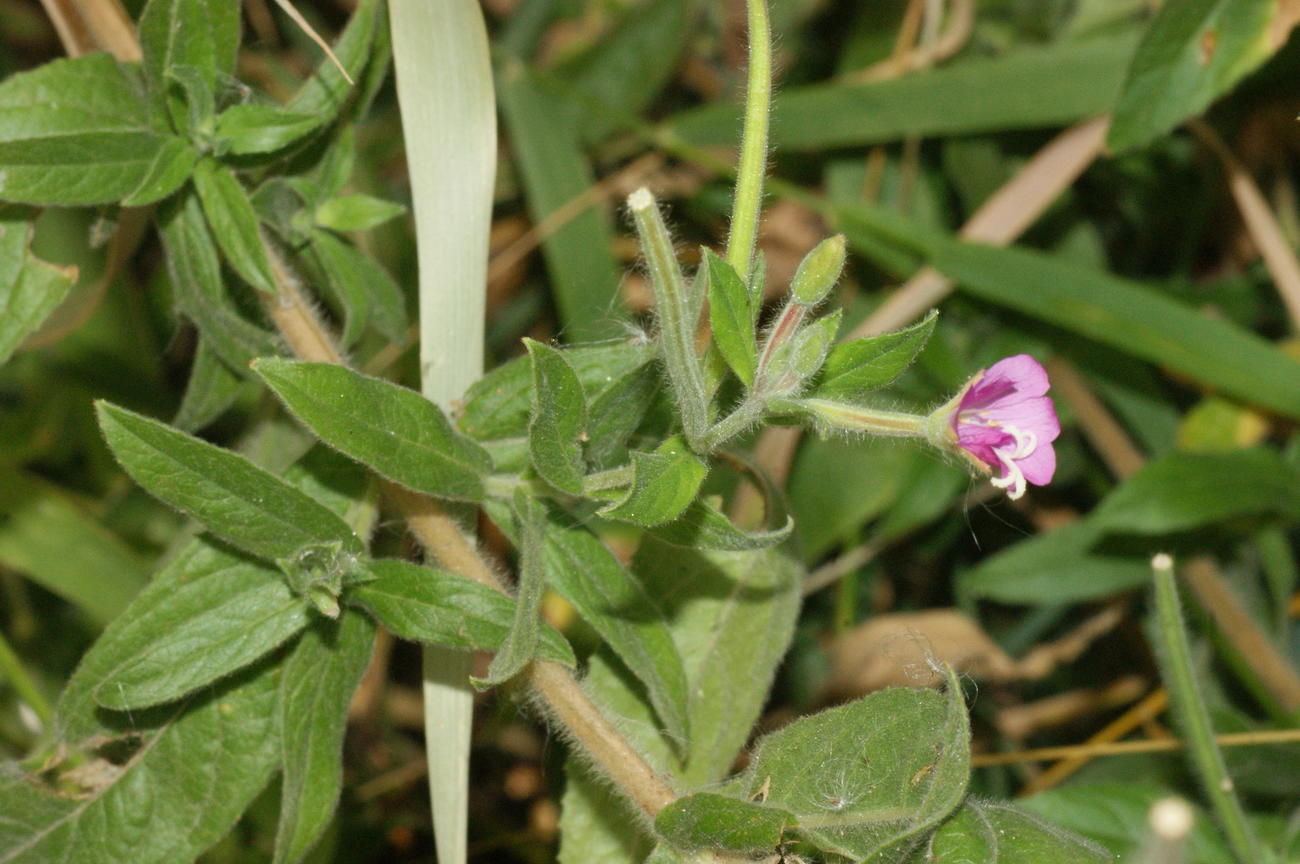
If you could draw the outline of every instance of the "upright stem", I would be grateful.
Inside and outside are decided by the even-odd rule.
[[[1152,562],[1163,675],[1192,757],[1210,801],[1232,849],[1240,864],[1254,864],[1263,860],[1257,840],[1246,819],[1214,737],[1212,725],[1195,676],[1175,580],[1173,560],[1167,554],[1154,556]]]
[[[487,257],[497,150],[494,88],[486,30],[479,4],[473,0],[392,0],[390,7],[394,60],[415,215],[419,269],[420,365],[423,394],[446,409],[483,373]],[[467,858],[468,770],[473,694],[468,682],[470,653],[428,646],[423,657],[426,747],[438,860],[444,864],[459,864]],[[458,535],[460,528],[440,506],[432,503],[419,517],[445,534]],[[440,561],[445,551],[434,549]]]
[[[43,729],[48,729],[52,721],[53,711],[50,704],[29,676],[26,670],[4,636],[0,632],[0,677],[8,678],[17,696],[33,711],[40,722]]]
[[[747,0],[749,56],[745,115],[741,151],[733,203],[732,219],[727,249],[727,261],[747,283],[751,273],[763,195],[763,187],[766,167],[771,90],[771,35],[766,0]]]

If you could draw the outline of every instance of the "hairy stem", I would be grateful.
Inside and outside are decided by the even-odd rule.
[[[727,260],[746,283],[751,273],[761,208],[766,167],[771,90],[771,37],[766,0],[747,0],[747,13],[749,49],[749,64],[742,144],[733,202],[732,220],[727,248]]]
[[[1168,555],[1159,554],[1152,561],[1162,672],[1194,763],[1203,782],[1203,786],[1236,857],[1243,864],[1262,861],[1258,841],[1247,822],[1222,756],[1215,740],[1210,718],[1196,679],[1175,580],[1173,560]]]

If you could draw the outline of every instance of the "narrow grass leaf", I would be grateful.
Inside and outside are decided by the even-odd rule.
[[[1143,145],[1174,128],[1188,117],[1201,113],[1214,99],[1230,90],[1239,80],[1266,60],[1277,46],[1272,44],[1269,33],[1276,6],[1251,0],[1186,0],[1160,7],[1152,19],[1128,67],[1123,89],[1116,105],[1107,143],[1115,151]]]

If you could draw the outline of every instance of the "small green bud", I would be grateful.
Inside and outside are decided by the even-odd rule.
[[[340,612],[340,608],[337,596],[322,586],[312,586],[307,593],[307,597],[314,607],[324,615],[332,619],[338,619]]]
[[[834,312],[808,325],[799,336],[794,352],[793,370],[800,380],[807,379],[819,371],[832,345],[842,317],[842,309]]]
[[[820,243],[806,255],[798,267],[791,284],[791,294],[795,301],[806,306],[816,305],[829,294],[842,272],[846,256],[846,243],[843,235],[834,235]]]

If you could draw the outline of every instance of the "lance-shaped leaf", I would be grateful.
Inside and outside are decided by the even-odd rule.
[[[401,638],[469,650],[499,650],[514,622],[514,603],[511,598],[493,589],[457,575],[400,561],[379,560],[364,565],[372,579],[351,588],[347,597],[367,610],[383,625]],[[576,662],[571,647],[561,634],[548,625],[540,624],[537,655],[573,667]]]
[[[293,594],[279,570],[229,551],[195,545],[167,573],[181,572],[183,576],[165,582],[161,576],[133,602],[124,616],[128,622],[100,640],[111,643],[100,649],[115,655],[114,666],[101,670],[103,678],[93,691],[96,703],[118,710],[132,710],[169,702],[247,666],[279,646],[305,627],[311,614],[302,599]]]
[[[196,327],[215,352],[230,366],[237,369],[243,368],[254,357],[276,353],[271,334],[241,316],[227,294],[221,272],[220,261],[197,195],[190,189],[160,207],[158,217],[160,234],[166,254],[167,266],[177,307]]]
[[[703,249],[704,263],[700,270],[707,276],[710,321],[715,345],[737,377],[747,386],[753,386],[757,359],[757,350],[754,332],[755,309],[748,287],[729,264],[710,250]]]
[[[520,553],[519,577],[513,624],[500,650],[490,663],[487,676],[474,682],[478,686],[485,687],[499,685],[517,674],[532,661],[537,649],[541,602],[546,583],[545,531],[547,519],[546,507],[542,501],[519,489],[514,495],[514,509]]]
[[[186,88],[192,92],[196,88],[206,91],[210,100],[217,89],[218,75],[233,74],[233,63],[239,37],[239,4],[233,0],[150,0],[140,18],[139,31],[145,76],[157,112],[162,116],[170,116],[179,131],[184,129],[186,108],[180,94],[170,87],[175,72],[182,67],[192,71],[195,86]]]
[[[152,130],[139,73],[101,52],[77,58],[56,60],[36,69],[9,77],[0,87],[0,199],[43,205],[87,205],[121,201],[134,206],[149,203],[174,192],[187,178],[198,154],[183,139]]]
[[[214,143],[217,151],[240,155],[275,152],[299,141],[320,127],[321,122],[318,116],[285,110],[276,106],[240,103],[226,108],[216,119]]]
[[[748,798],[767,787],[767,803],[791,811],[798,820],[800,834],[819,849],[862,862],[894,862],[949,815],[964,799],[970,770],[969,729],[966,709],[955,677],[950,674],[947,695],[924,689],[899,688],[881,691],[858,701],[799,720],[760,740],[743,791]]]
[[[279,719],[283,776],[280,813],[273,864],[295,864],[319,841],[335,810],[342,785],[342,747],[350,701],[370,661],[375,637],[375,626],[369,617],[359,612],[349,612],[336,621],[317,619],[295,646],[283,665],[280,680]]]
[[[976,861],[982,864],[1108,864],[1116,859],[1111,853],[1089,841],[1061,829],[1035,815],[1008,804],[969,799],[907,860],[907,864],[927,864],[945,861]]]
[[[406,210],[402,205],[363,194],[351,194],[330,199],[318,207],[314,214],[315,223],[331,230],[344,232],[369,230],[402,215]]]
[[[243,186],[228,167],[210,158],[199,160],[194,173],[194,182],[210,228],[227,261],[242,278],[256,289],[267,294],[277,294],[278,290],[270,258],[263,243],[257,215]]]
[[[1143,145],[1201,111],[1269,57],[1285,40],[1285,35],[1272,33],[1277,4],[1238,0],[1185,0],[1159,7],[1133,57],[1117,104],[1107,142],[1116,151]]]
[[[532,396],[532,361],[530,356],[521,356],[501,365],[474,383],[465,394],[465,407],[459,421],[460,430],[479,440],[526,436]],[[648,363],[653,356],[653,349],[646,345],[618,342],[567,349],[563,354],[577,375],[588,397],[594,397],[633,370]]]
[[[587,422],[586,402],[581,382],[560,351],[538,342],[524,339],[532,364],[533,385],[532,406],[528,431],[530,456],[533,466],[546,481],[560,490],[575,495],[582,495],[585,466],[581,445]]]
[[[344,342],[348,343],[353,333],[358,337],[367,321],[383,336],[395,342],[405,339],[409,325],[405,297],[400,287],[382,264],[352,245],[323,230],[317,229],[310,232],[311,249],[344,310],[345,320]]]
[[[29,244],[32,228],[29,218],[31,214],[19,208],[0,209],[0,364],[5,363],[26,337],[36,330],[63,300],[76,278],[76,268],[64,268],[42,261],[30,253]]]
[[[661,810],[655,821],[656,832],[676,848],[687,850],[714,850],[754,854],[773,851],[781,842],[786,828],[795,825],[795,817],[787,811],[756,802],[705,792],[679,798]]]
[[[156,497],[199,520],[215,534],[255,554],[288,563],[311,551],[313,558],[332,549],[340,567],[348,565],[346,559],[364,554],[364,546],[342,519],[310,497],[237,454],[222,449],[140,415],[102,401],[96,403],[100,424],[110,448],[131,476]]]
[[[749,532],[736,527],[724,514],[704,500],[693,501],[682,515],[670,522],[653,527],[650,532],[658,539],[675,546],[705,550],[740,552],[766,549],[782,543],[791,535],[794,525],[793,519],[787,516],[784,524],[778,529]]]
[[[238,397],[245,380],[218,355],[207,339],[200,337],[198,341],[182,401],[172,422],[176,428],[189,432],[198,431],[214,421],[232,405]]]
[[[667,522],[682,514],[694,499],[708,472],[708,466],[692,453],[681,438],[676,436],[667,440],[654,452],[631,452],[633,474],[630,488],[622,499],[602,509],[600,515],[649,527]]]
[[[639,581],[594,534],[581,525],[564,524],[571,520],[556,512],[548,522],[546,536],[547,575],[550,586],[572,604],[587,623],[591,625],[645,687],[650,701],[664,726],[677,741],[685,740],[689,723],[686,717],[688,694],[682,659],[669,633],[661,610]],[[497,525],[518,544],[507,507],[489,500],[484,509]]]
[[[119,767],[99,758],[87,764],[98,772],[82,771],[80,777],[90,778],[77,797],[65,797],[44,786],[40,779],[0,769],[0,861],[4,864],[45,864],[56,860],[104,864],[128,859],[135,864],[179,864],[195,860],[202,852],[225,836],[271,777],[278,763],[279,741],[274,717],[278,678],[275,665],[267,663],[227,681],[185,705],[106,718],[100,734],[120,736],[123,744],[137,748],[131,758]],[[69,687],[83,690],[82,673],[92,658],[88,655]]]
[[[383,380],[369,377],[335,364],[312,363],[265,358],[254,363],[255,370],[281,398],[289,409],[326,444],[375,469],[378,473],[412,489],[451,499],[477,501],[483,497],[482,477],[491,469],[490,457],[478,444],[457,434],[440,409],[418,393]]]
[[[826,359],[819,379],[808,395],[815,397],[851,400],[860,399],[870,392],[890,384],[913,362],[932,334],[937,318],[937,312],[932,312],[921,321],[907,328],[891,333],[849,341],[835,346]]]
[[[318,116],[322,125],[332,121],[341,111],[352,92],[352,87],[332,59],[325,58],[320,63],[314,76],[305,83],[285,107],[289,111]],[[384,4],[374,0],[362,0],[357,6],[347,26],[333,47],[338,62],[357,80],[370,57],[380,25],[387,25],[383,14]]]
[[[644,364],[633,368],[625,374],[616,377],[591,401],[585,451],[586,459],[595,469],[607,469],[626,462],[626,442],[641,424],[660,389],[661,371],[653,364]]]

